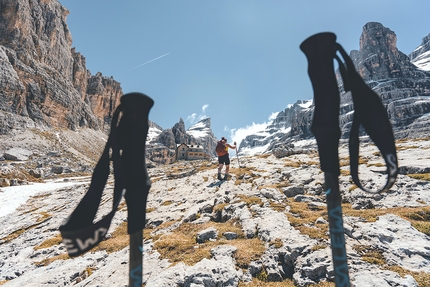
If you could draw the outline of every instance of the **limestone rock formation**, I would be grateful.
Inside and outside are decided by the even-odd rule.
[[[395,33],[381,24],[374,22],[369,22],[364,26],[360,39],[360,49],[351,51],[350,56],[354,63],[356,68],[366,83],[378,94],[387,110],[396,138],[411,138],[428,136],[428,127],[430,123],[430,49],[429,36],[425,37],[420,45],[409,57],[396,48],[397,37]],[[283,144],[288,144],[297,139],[304,139],[312,137],[310,131],[313,115],[314,106],[300,109],[296,106],[300,103],[281,111],[271,125],[259,134],[250,135],[241,143],[240,152],[248,153],[252,150],[262,152],[278,148]],[[353,106],[351,94],[341,92],[341,100],[339,122],[343,139],[348,138],[353,116]],[[338,75],[340,92],[343,84]],[[280,131],[284,131],[281,137]]]
[[[55,127],[74,129],[88,127],[95,129],[107,129],[109,121],[113,111],[118,104],[122,91],[120,84],[113,79],[104,77],[100,72],[93,76],[86,68],[85,58],[72,47],[72,37],[66,23],[66,17],[70,12],[56,0],[45,1],[1,0],[0,17],[0,87],[0,134],[7,134],[19,130],[36,127],[42,128]]]

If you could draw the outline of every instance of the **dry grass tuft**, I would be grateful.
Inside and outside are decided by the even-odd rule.
[[[315,224],[316,220],[320,217],[322,217],[328,221],[327,210],[312,210],[308,208],[308,203],[302,202],[289,202],[288,204],[290,207],[290,212],[286,213],[291,225],[296,229],[314,239],[328,239],[328,224]]]
[[[104,250],[108,253],[110,253],[115,252],[121,250],[129,245],[129,236],[127,232],[127,222],[122,222],[117,228],[111,235],[108,239],[104,240],[98,245],[90,251],[93,251],[91,252]]]
[[[421,232],[425,234],[430,236],[430,206],[418,207],[399,207],[383,209],[375,209],[355,210],[351,208],[351,204],[342,204],[343,214],[345,215],[363,218],[368,222],[372,222],[376,221],[378,217],[387,214],[394,214],[407,220],[411,222],[412,226]]]
[[[55,236],[44,241],[39,245],[34,247],[34,250],[37,250],[51,247],[57,245],[61,244],[62,240],[61,234],[59,233],[58,232]]]
[[[430,173],[424,173],[420,174],[408,174],[406,175],[414,179],[421,180],[430,181]]]
[[[185,223],[180,226],[170,233],[162,236],[154,242],[154,247],[160,254],[162,258],[167,258],[173,263],[183,262],[188,265],[193,265],[205,258],[211,258],[210,250],[218,245],[225,244],[231,245],[237,247],[237,251],[235,257],[238,266],[242,268],[247,268],[251,261],[255,260],[261,257],[265,249],[264,243],[257,238],[250,239],[246,239],[242,231],[240,224],[235,220],[231,220],[225,223],[218,223],[210,222],[198,225],[190,223]],[[201,244],[197,244],[196,237],[199,231],[209,228],[213,227],[217,229],[219,235],[217,241],[208,241]],[[238,238],[234,240],[227,240],[221,236],[227,231],[238,233]]]
[[[383,252],[377,248],[372,246],[364,245],[356,245],[352,248],[361,256],[362,260],[372,264],[380,265],[381,266],[387,263],[383,255]]]
[[[239,196],[238,194],[239,199],[247,204],[248,207],[251,207],[253,205],[259,205],[260,207],[263,206],[263,202],[260,197],[255,196],[251,196],[249,197],[245,195],[240,194]]]

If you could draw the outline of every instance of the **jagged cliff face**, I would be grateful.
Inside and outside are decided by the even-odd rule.
[[[424,115],[430,112],[430,73],[420,69],[412,63],[408,57],[397,49],[396,44],[396,34],[389,29],[384,27],[379,23],[372,22],[365,25],[360,40],[360,51],[352,53],[353,59],[358,71],[366,82],[380,97],[388,112],[389,117],[397,137],[413,137],[421,135],[428,134],[428,128],[409,127],[413,122],[425,120],[429,124],[428,119],[423,118]]]
[[[69,12],[56,0],[41,0],[37,1],[15,0],[0,0],[0,80],[0,134],[6,134],[32,127],[57,127],[73,129],[80,127],[89,127],[95,129],[103,128],[109,129],[108,123],[113,110],[119,103],[122,92],[120,84],[111,78],[103,77],[100,72],[93,77],[86,68],[84,57],[71,48],[72,38],[66,23],[66,18]]]
[[[430,35],[424,38],[422,44],[408,57],[396,48],[397,37],[395,33],[381,24],[373,21],[364,25],[360,40],[360,49],[351,51],[350,55],[357,70],[365,81],[380,97],[387,110],[396,138],[412,138],[428,136],[430,120],[430,45],[429,41]],[[261,133],[248,136],[241,144],[240,150],[245,153],[260,152],[274,149],[282,145],[287,145],[296,139],[313,137],[310,131],[314,107],[302,108],[299,102],[279,113],[277,118]],[[342,133],[342,138],[348,138],[353,116],[353,103],[350,93],[340,93],[341,100],[339,122]],[[280,130],[287,131],[283,137],[278,136]],[[341,91],[343,82],[338,81]]]

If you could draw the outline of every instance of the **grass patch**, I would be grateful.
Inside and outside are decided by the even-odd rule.
[[[111,235],[108,239],[101,241],[97,246],[90,250],[92,251],[92,252],[104,250],[108,253],[112,253],[123,249],[129,245],[129,235],[127,232],[127,222],[122,222],[117,228]]]
[[[312,210],[308,208],[308,203],[302,202],[289,202],[288,204],[290,207],[290,212],[287,212],[286,215],[292,226],[296,229],[314,239],[328,239],[328,224],[315,224],[316,220],[320,217],[322,217],[328,221],[327,210]]]
[[[38,218],[37,223],[27,227],[19,229],[11,233],[7,236],[3,238],[0,239],[4,241],[3,244],[6,243],[7,243],[17,238],[26,231],[36,227],[47,220],[51,217],[48,213],[42,213],[41,212],[42,216],[41,218]]]
[[[70,259],[70,258],[67,253],[65,253],[53,257],[47,258],[41,261],[37,262],[35,262],[35,265],[39,267],[46,266],[47,266],[53,262],[57,260],[65,260]]]
[[[234,256],[237,266],[243,269],[247,269],[250,263],[261,258],[266,249],[264,242],[257,238],[248,239],[242,238],[237,239],[228,241],[228,244],[237,247],[237,250]]]
[[[242,268],[247,268],[251,261],[255,260],[261,257],[265,250],[264,242],[260,241],[258,238],[246,239],[241,226],[236,220],[231,220],[224,223],[220,223],[210,222],[198,225],[190,223],[184,223],[173,231],[162,236],[154,242],[154,248],[160,253],[161,257],[168,259],[173,263],[183,262],[188,265],[193,265],[205,258],[209,259],[211,257],[210,250],[219,245],[226,244],[238,247],[234,256],[236,260],[237,265]],[[201,244],[197,244],[196,237],[199,231],[209,228],[214,226],[218,231],[218,239],[215,241],[207,241]],[[227,240],[221,235],[227,232],[235,232],[239,238],[232,240]]]
[[[372,264],[380,265],[381,266],[387,263],[383,255],[382,251],[375,247],[366,245],[356,245],[352,248],[361,256],[362,260]]]
[[[34,247],[34,250],[44,249],[47,248],[57,245],[61,244],[62,240],[61,234],[59,233],[58,232],[55,236],[44,241],[40,244],[38,246]]]
[[[284,212],[287,206],[287,204],[283,202],[275,202],[271,200],[270,201],[270,207],[274,210],[280,212]]]
[[[251,196],[249,197],[245,195],[242,194],[238,195],[238,196],[240,200],[241,201],[245,202],[248,207],[251,207],[253,205],[259,205],[260,207],[263,206],[263,202],[260,197],[255,196]]]
[[[265,271],[263,271],[258,274],[258,278],[253,278],[252,282],[247,283],[241,282],[240,281],[238,287],[296,287],[293,280],[291,279],[287,279],[281,282],[266,282],[267,274],[264,276]],[[312,287],[334,287],[336,283],[330,282],[321,282],[317,284],[312,284],[308,286]]]
[[[283,241],[282,243],[281,239],[277,238],[269,242],[269,246],[273,246],[278,249],[282,247],[283,247]]]
[[[413,149],[421,148],[419,146],[413,145],[406,145],[404,146],[396,146],[396,150],[399,151]]]
[[[411,275],[415,279],[418,284],[419,287],[430,287],[430,273],[428,272],[415,272],[407,270],[404,269],[399,266],[386,266],[381,269],[384,269],[389,270],[397,273],[401,276],[403,277],[406,275]]]
[[[421,180],[430,181],[430,173],[425,173],[421,174],[408,174],[406,175],[414,179]]]
[[[359,217],[364,219],[368,222],[372,222],[376,221],[378,217],[383,215],[390,214],[394,214],[402,218],[411,222],[412,226],[421,232],[425,234],[430,236],[430,206],[418,207],[399,207],[383,209],[373,209],[355,210],[351,208],[351,204],[347,203],[342,204],[343,214],[349,216]]]

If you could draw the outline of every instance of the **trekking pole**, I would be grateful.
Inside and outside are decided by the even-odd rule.
[[[126,94],[120,99],[123,106],[124,114],[119,126],[120,133],[118,137],[122,140],[120,144],[123,151],[122,155],[124,172],[124,182],[126,190],[125,196],[128,209],[128,232],[130,236],[129,277],[129,287],[142,287],[142,276],[143,230],[145,223],[146,202],[151,184],[146,168],[145,157],[145,149],[146,139],[149,127],[148,118],[149,113],[154,101],[145,95],[138,93]]]
[[[59,228],[69,256],[76,257],[90,250],[102,241],[105,237],[122,198],[124,189],[128,212],[128,232],[130,239],[129,286],[142,286],[142,252],[143,230],[145,223],[146,203],[151,183],[147,172],[145,160],[145,144],[149,127],[148,118],[149,112],[154,103],[152,99],[141,93],[130,93],[121,97],[121,103],[116,109],[112,117],[111,130],[104,150],[94,170],[90,186],[87,192],[73,212]],[[114,175],[115,179],[112,210],[100,220],[93,223],[99,206],[102,201],[102,196],[110,171],[110,161],[113,162]]]
[[[313,87],[315,108],[311,130],[315,137],[317,142],[321,168],[324,172],[325,186],[332,254],[335,276],[335,283],[336,287],[349,287],[350,285],[347,262],[342,214],[341,199],[338,178],[340,174],[338,150],[340,136],[339,119],[338,121],[340,100],[338,87],[334,72],[334,66],[333,61],[336,51],[335,45],[336,37],[333,33],[322,33],[311,36],[299,46],[306,56],[308,61],[308,73]]]
[[[238,155],[237,146],[236,149],[236,154],[239,167],[240,169],[240,164]]]

